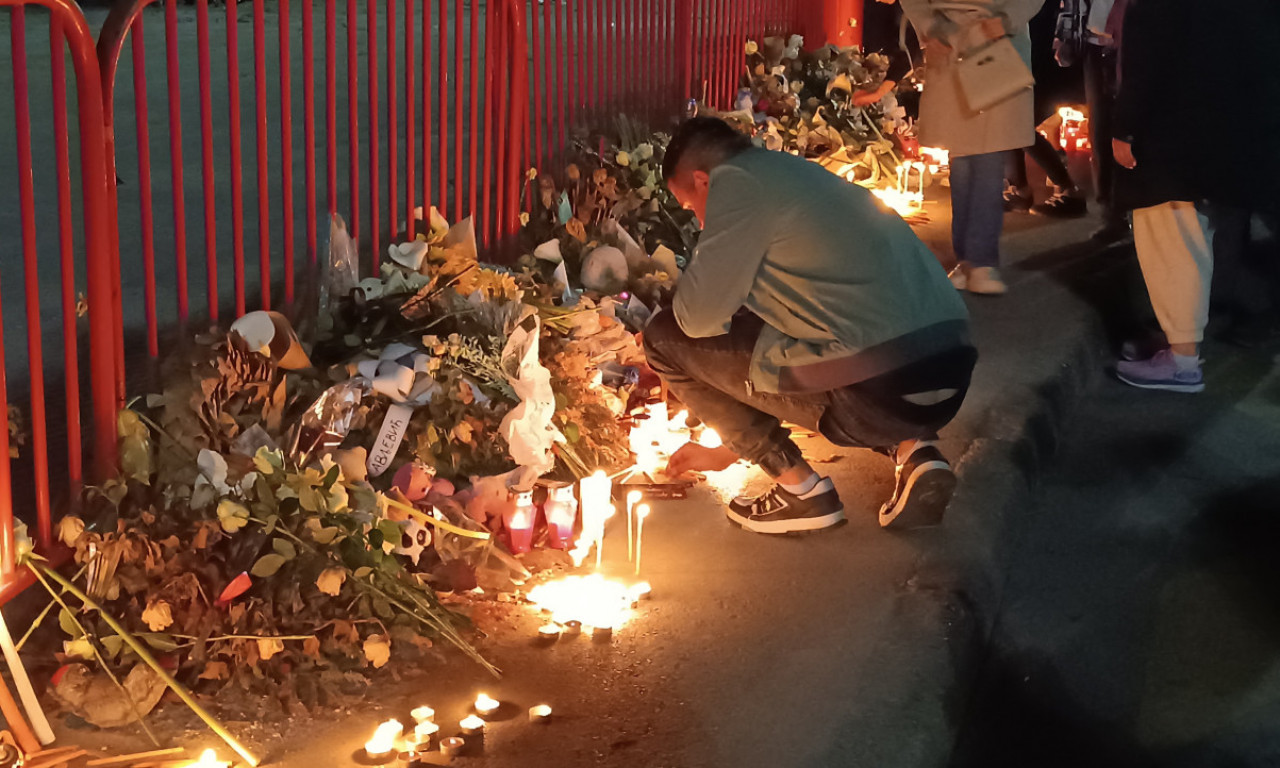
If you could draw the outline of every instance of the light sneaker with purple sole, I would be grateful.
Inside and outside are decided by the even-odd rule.
[[[1203,391],[1205,387],[1202,371],[1198,359],[1193,367],[1179,366],[1172,351],[1165,348],[1146,360],[1134,361],[1121,360],[1116,365],[1116,375],[1122,382],[1138,388],[1188,393],[1197,393]]]

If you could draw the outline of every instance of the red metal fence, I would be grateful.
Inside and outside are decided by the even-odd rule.
[[[524,171],[565,147],[575,131],[623,112],[664,128],[696,97],[723,108],[733,102],[747,37],[796,29],[801,0],[302,0],[232,0],[212,9],[208,0],[124,0],[110,9],[95,43],[91,24],[73,0],[0,0],[8,12],[11,70],[12,114],[0,107],[0,124],[12,122],[17,145],[11,158],[0,144],[0,176],[14,175],[17,201],[0,200],[0,228],[18,233],[2,246],[0,410],[8,410],[11,390],[22,415],[20,458],[0,463],[0,604],[27,584],[15,567],[14,515],[31,523],[38,548],[51,550],[53,508],[76,501],[89,454],[95,479],[115,471],[115,416],[131,376],[191,327],[219,322],[253,308],[287,308],[320,258],[329,214],[342,213],[375,270],[386,245],[415,233],[414,211],[435,205],[452,220],[473,215],[481,243],[494,253],[516,233]],[[36,21],[49,40],[48,53],[37,58],[27,38]],[[6,332],[19,329],[26,335],[25,349],[5,345]],[[88,404],[90,441],[82,436],[82,403]],[[81,285],[87,304],[87,328],[79,325]],[[0,430],[0,458],[10,447],[9,430]],[[70,95],[65,84],[68,58],[76,80]],[[8,285],[22,263],[22,292]],[[31,79],[48,68],[49,90]],[[45,399],[58,389],[59,408],[51,412]],[[72,183],[74,159],[80,162],[80,184]],[[50,458],[65,451],[65,469]]]

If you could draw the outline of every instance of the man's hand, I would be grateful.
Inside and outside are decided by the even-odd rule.
[[[665,473],[671,477],[677,477],[688,472],[700,472],[724,470],[739,460],[739,456],[731,449],[726,446],[711,448],[695,443],[690,442],[681,447],[671,456]]]
[[[1135,168],[1137,164],[1132,151],[1132,145],[1128,142],[1117,139],[1112,139],[1112,145],[1113,155],[1116,162],[1123,167],[1131,170]]]

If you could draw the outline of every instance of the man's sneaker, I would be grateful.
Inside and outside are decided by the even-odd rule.
[[[1138,388],[1190,393],[1197,393],[1204,390],[1203,374],[1199,362],[1192,369],[1180,369],[1175,361],[1173,351],[1166,349],[1157,353],[1149,359],[1137,361],[1118,361],[1116,368],[1116,375],[1122,382]]]
[[[887,528],[907,528],[939,525],[956,487],[956,477],[950,465],[935,446],[926,444],[915,449],[904,463],[898,466],[894,495],[881,509],[879,514],[880,526]]]
[[[976,267],[969,270],[967,276],[967,290],[971,293],[983,295],[1002,295],[1008,292],[1007,284],[1003,281],[997,267]]]
[[[1078,195],[1070,195],[1063,192],[1057,192],[1041,203],[1032,206],[1030,211],[1034,214],[1060,218],[1078,218],[1087,215],[1087,204],[1084,198]]]
[[[1029,194],[1022,194],[1015,186],[1007,186],[1003,194],[1003,206],[1005,212],[1011,212],[1026,213],[1032,210],[1033,197]]]
[[[778,485],[759,497],[739,497],[730,502],[726,510],[728,518],[747,530],[759,533],[774,534],[821,530],[840,523],[844,519],[843,506],[833,484],[829,478],[822,478],[809,493],[798,496],[790,493]]]

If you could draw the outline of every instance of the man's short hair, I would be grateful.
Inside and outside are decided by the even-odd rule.
[[[678,128],[666,150],[662,166],[663,178],[669,182],[682,169],[708,171],[752,146],[751,139],[719,118],[703,116],[689,119]]]

